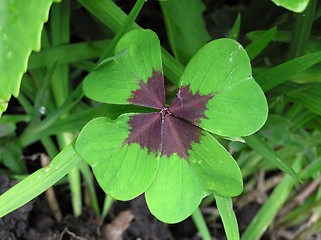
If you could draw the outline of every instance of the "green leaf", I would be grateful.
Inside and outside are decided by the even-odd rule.
[[[227,238],[229,240],[238,240],[240,239],[237,221],[235,214],[233,210],[233,203],[231,198],[229,197],[225,197],[218,195],[214,193],[215,201],[216,199],[216,204],[222,220]]]
[[[195,53],[205,44],[210,40],[210,36],[206,29],[205,22],[202,15],[205,7],[201,0],[173,0],[169,1],[161,1],[160,3],[164,18],[166,26],[169,41],[174,55],[181,63],[186,64]]]
[[[14,122],[6,121],[1,121],[4,119],[0,119],[0,138],[7,136],[14,135],[16,128],[16,126]]]
[[[70,63],[96,58],[100,56],[102,51],[106,45],[111,42],[107,40],[103,40],[101,41],[95,41],[88,43],[89,42],[78,43],[52,47],[43,49],[37,53],[32,53],[29,59],[28,66],[28,70],[45,67],[50,67],[56,62],[62,63],[62,64],[66,63]]]
[[[276,152],[267,145],[258,134],[253,134],[253,135],[246,137],[245,138],[247,144],[254,150],[262,155],[265,159],[269,161],[281,170],[294,178],[298,181],[301,181],[297,174],[296,173],[289,165],[284,162],[278,154],[277,152]]]
[[[201,120],[200,127],[219,135],[231,137],[245,136],[253,133],[259,129],[264,123],[267,117],[267,103],[262,90],[252,77],[250,61],[245,51],[241,45],[232,39],[219,39],[211,42],[204,46],[192,59],[187,66],[181,78],[181,86],[189,85],[193,93],[199,92],[201,95],[214,94],[213,98],[208,102],[205,114],[207,118]]]
[[[288,80],[297,74],[302,72],[308,68],[321,61],[321,50],[304,56],[293,59],[274,67],[259,75],[255,78],[265,92],[270,90],[276,86]]]
[[[239,167],[235,161],[225,148],[221,146],[219,142],[212,136],[208,132],[203,132],[203,135],[201,139],[200,143],[194,143],[191,150],[189,151],[190,157],[190,166],[193,171],[197,174],[202,185],[206,192],[210,193],[215,192],[223,196],[236,196],[240,194],[243,189],[243,185],[241,173]]]
[[[13,0],[0,0],[0,7],[0,70],[1,74],[0,81],[0,116],[6,109],[11,95],[18,96],[22,75],[26,70],[29,56],[32,50],[40,51],[40,40],[43,23],[47,21],[49,9],[54,0],[44,0],[40,1],[36,0],[31,0],[26,3],[25,1]]]
[[[211,240],[212,238],[209,229],[206,224],[206,222],[199,207],[193,212],[192,217],[192,218],[202,239],[205,240]]]
[[[25,161],[22,160],[22,149],[17,142],[18,142],[16,138],[4,138],[3,141],[0,137],[0,162],[6,167],[13,173],[17,173],[21,174],[26,172],[26,168]]]
[[[267,31],[266,31],[258,38],[246,47],[246,50],[249,56],[250,60],[252,60],[262,52],[274,38],[277,32],[277,27],[273,27],[273,28]]]
[[[298,103],[306,108],[310,111],[320,116],[321,116],[321,103],[320,105],[321,98],[320,94],[321,90],[321,87],[319,83],[300,84],[288,82],[281,85],[276,88],[275,90],[278,94],[282,95],[287,92],[287,98],[288,98],[292,101]]]
[[[85,78],[83,88],[85,95],[94,100],[107,103],[118,104],[129,104],[128,100],[131,96],[133,91],[138,89],[140,80],[146,83],[149,77],[151,77],[153,70],[162,71],[162,66],[159,40],[156,34],[149,30],[133,30],[122,37],[115,48],[115,57],[111,59],[112,60],[101,65],[94,71]]]
[[[148,153],[147,149],[141,149],[140,145],[136,144],[124,144],[129,134],[129,129],[128,122],[129,114],[125,114],[120,116],[117,120],[112,120],[103,117],[97,118],[91,121],[83,128],[78,137],[76,143],[76,150],[92,167],[97,180],[104,191],[109,195],[118,200],[130,200],[142,194],[150,185],[155,175],[158,164],[158,158],[152,153]]]
[[[314,13],[315,15],[318,0],[311,0],[310,2],[304,11],[300,14],[295,14],[294,17],[294,24],[292,28],[291,34],[291,38],[289,46],[287,52],[287,58],[292,58],[298,56],[300,56],[307,52],[307,49],[309,49],[308,45],[310,45],[311,32],[313,24],[315,20],[315,18]],[[319,48],[316,49],[319,50]]]
[[[39,195],[58,181],[67,174],[67,173],[81,162],[81,158],[78,156],[74,150],[74,145],[75,144],[71,143],[51,161],[50,165],[44,168],[38,170],[32,174],[0,196],[0,218],[16,209],[30,201]]]
[[[147,204],[152,214],[160,220],[167,223],[176,223],[181,221],[190,216],[199,205],[203,197],[206,195],[197,178],[198,178],[190,168],[186,161],[180,158],[175,154],[170,157],[171,158],[161,157],[160,160],[156,176],[151,185],[147,190],[145,194]]]
[[[295,184],[295,180],[289,175],[283,177],[283,178],[280,182],[276,187],[252,220],[243,234],[241,238],[243,240],[254,239],[252,240],[260,239],[263,234],[267,228],[275,218],[279,212],[280,209],[289,197],[292,189]],[[301,163],[303,159],[300,157],[295,160],[293,166],[298,172],[301,168]]]
[[[307,6],[309,2],[309,0],[271,0],[278,6],[280,6],[285,8],[291,11],[299,13],[299,12],[303,12]]]
[[[237,17],[230,31],[229,30],[228,38],[230,38],[236,40],[238,39],[240,31],[241,23],[241,17],[240,12],[237,16]]]

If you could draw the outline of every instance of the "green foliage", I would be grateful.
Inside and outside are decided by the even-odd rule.
[[[309,2],[309,0],[272,0],[276,5],[281,6],[289,10],[296,12],[303,12],[307,6]]]
[[[84,82],[84,91],[85,95],[94,100],[107,103],[118,104],[129,104],[128,100],[131,96],[131,91],[138,89],[139,85],[139,80],[142,80],[146,83],[148,79],[152,74],[153,70],[162,70],[162,64],[160,54],[160,45],[157,36],[152,32],[147,30],[146,34],[142,34],[139,32],[131,32],[123,37],[118,43],[115,49],[115,56],[107,62],[100,65],[98,67],[93,73],[87,76]],[[107,77],[109,81],[105,81]]]
[[[225,230],[227,237],[227,239],[234,240],[239,240],[240,236],[238,231],[238,227],[237,220],[235,214],[233,210],[233,206],[232,199],[228,197],[223,197],[216,194],[214,194],[217,207],[224,225]]]
[[[200,48],[210,40],[210,36],[206,29],[206,26],[202,14],[205,9],[204,5],[201,0],[182,0],[180,1],[161,1],[160,3],[161,7],[165,20],[167,30],[168,38],[170,42],[171,48],[175,56],[181,63],[185,65]]]
[[[259,129],[264,123],[266,119],[268,110],[266,101],[263,92],[253,78],[249,59],[245,51],[241,45],[233,40],[229,39],[220,39],[206,44],[193,58],[187,66],[181,78],[181,86],[190,85],[194,94],[198,91],[202,94],[214,93],[214,97],[208,102],[208,110],[204,113],[207,117],[201,121],[199,126],[211,132],[222,136],[235,137],[250,135]]]
[[[146,201],[152,213],[162,221],[173,223],[178,222],[191,215],[205,195],[214,192],[224,196],[237,196],[242,190],[242,184],[240,171],[234,160],[222,146],[208,133],[204,132],[199,143],[193,143],[189,153],[189,164],[177,155],[163,156],[153,152],[149,153],[147,148],[142,149],[138,144],[128,144],[126,140],[130,132],[129,119],[128,115],[122,115],[114,122],[106,118],[97,118],[88,123],[81,132],[76,143],[77,152],[93,167],[94,173],[99,183],[106,193],[116,199],[123,200],[130,200],[146,191]],[[267,114],[267,107],[265,97],[259,87],[251,76],[251,70],[248,57],[240,44],[233,40],[221,39],[212,42],[204,46],[192,59],[187,66],[181,78],[181,87],[190,86],[193,93],[198,93],[202,95],[214,94],[214,98],[209,100],[205,114],[208,117],[201,120],[200,127],[212,132],[225,136],[239,136],[251,134],[264,124]],[[136,30],[128,33],[119,41],[115,48],[115,57],[102,64],[94,71],[86,77],[84,84],[84,92],[90,98],[107,103],[128,104],[133,92],[138,89],[140,81],[146,83],[154,70],[161,71],[161,61],[159,40],[155,34],[149,30]]]
[[[49,9],[54,0],[45,0],[40,2],[36,0],[29,1],[27,6],[23,1],[15,0],[4,0],[0,2],[0,57],[0,72],[2,73],[0,79],[0,116],[6,110],[9,99],[13,94],[16,98],[19,93],[20,84],[23,73],[27,70],[27,64],[29,56],[32,50],[40,51],[40,40],[42,27],[44,22],[47,21]],[[28,29],[28,34],[26,34],[26,29]]]
[[[74,144],[72,143],[54,158],[50,164],[50,165],[35,172],[26,179],[17,184],[16,186],[0,196],[0,202],[1,206],[0,213],[0,217],[2,217],[19,207],[25,204],[43,192],[63,177],[81,162],[81,158],[75,153],[74,148]]]
[[[214,233],[222,234],[222,228],[206,228],[222,222],[228,239],[239,239],[239,233],[231,197],[243,193],[233,202],[243,239],[283,238],[283,232],[295,239],[312,239],[320,234],[321,189],[320,184],[321,109],[320,98],[321,61],[320,26],[321,7],[317,0],[277,1],[252,1],[235,5],[222,0],[214,1],[192,1],[188,0],[152,1],[138,0],[128,16],[120,7],[134,4],[127,1],[121,4],[110,0],[93,0],[63,1],[51,8],[49,21],[41,32],[43,24],[47,20],[49,8],[53,0],[33,1],[2,0],[0,4],[0,116],[6,108],[11,95],[17,96],[10,103],[8,110],[0,120],[0,173],[21,181],[0,197],[0,218],[34,198],[56,183],[68,184],[75,216],[81,214],[82,202],[89,201],[96,214],[104,220],[115,199],[107,195],[103,204],[96,195],[100,191],[92,176],[92,168],[102,189],[115,198],[128,200],[144,193],[150,212],[163,221],[171,223],[178,222],[192,214],[192,218],[203,239],[210,239]],[[139,113],[150,113],[156,110],[130,105],[127,97],[140,86],[134,75],[146,80],[151,74],[150,66],[164,71],[168,103],[174,96],[178,87],[190,85],[193,92],[198,94],[215,93],[207,107],[206,118],[201,119],[202,139],[189,150],[189,162],[174,154],[169,157],[149,152],[137,144],[123,144],[130,130],[127,119]],[[41,150],[52,159],[51,165],[32,172],[38,162],[37,156]],[[254,204],[263,206],[257,212],[251,211],[254,216],[249,224],[243,220],[244,211]],[[144,30],[144,35],[123,35],[130,30],[139,29],[141,23],[156,32],[162,41],[150,30]],[[66,147],[67,143],[79,134],[75,153],[74,143]],[[269,111],[267,122],[259,132],[252,135],[265,122],[268,103]],[[226,37],[237,40],[245,47],[239,49],[239,43],[227,39],[211,40]],[[91,98],[105,103],[85,99],[82,90]],[[268,100],[266,104],[258,82]],[[37,53],[29,53],[40,48],[40,38],[42,49]],[[232,110],[240,114],[229,116]],[[289,10],[279,9],[274,3]],[[81,161],[80,154],[89,162]],[[33,149],[41,145],[44,150]],[[30,169],[30,159],[35,159]],[[215,209],[214,196],[219,214]],[[241,177],[245,180],[243,189]],[[138,23],[134,22],[139,13]],[[174,57],[164,47],[171,50]]]

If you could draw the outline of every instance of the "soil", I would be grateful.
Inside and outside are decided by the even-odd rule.
[[[44,194],[37,198],[13,212],[0,219],[0,240],[13,240],[17,239],[36,240],[48,239],[49,240],[63,240],[67,239],[90,240],[100,239],[102,240],[139,239],[161,240],[172,239],[201,239],[198,235],[197,231],[191,219],[188,219],[179,224],[169,225],[163,223],[159,221],[151,215],[142,196],[130,202],[116,202],[110,211],[104,222],[100,221],[99,217],[95,215],[93,211],[85,207],[82,214],[79,218],[75,218],[70,211],[64,215],[62,222],[57,222],[50,211]],[[7,176],[0,176],[0,195],[14,185],[17,181],[9,180]],[[70,201],[65,196],[57,196],[58,201],[61,206],[66,206],[70,205]],[[61,193],[65,192],[58,189],[57,193]],[[64,207],[60,210],[64,211]]]

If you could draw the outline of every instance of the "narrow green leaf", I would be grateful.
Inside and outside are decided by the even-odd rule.
[[[146,191],[145,196],[147,204],[152,214],[160,220],[167,223],[176,223],[182,221],[192,214],[199,205],[202,199],[206,195],[198,180],[196,174],[192,171],[186,161],[178,157],[178,155],[174,154],[170,158],[162,157],[160,159],[159,165],[156,176],[151,185]]]
[[[192,217],[192,218],[203,240],[210,240],[212,239],[208,228],[206,224],[205,220],[199,207],[193,212]]]
[[[229,137],[236,137],[249,135],[258,130],[264,123],[267,117],[267,103],[262,90],[252,77],[250,62],[246,52],[240,44],[231,39],[219,39],[211,42],[204,46],[193,58],[187,66],[181,78],[181,82],[182,86],[189,85],[191,90],[194,94],[197,92],[202,95],[214,94],[207,104],[205,114],[207,118],[202,119],[199,126],[216,134]]]
[[[276,89],[278,93],[282,94],[287,93],[287,97],[291,100],[302,105],[310,111],[320,116],[321,116],[321,94],[320,96],[321,89],[321,85],[318,83],[301,84],[291,83],[285,83],[287,84],[283,84]]]
[[[303,12],[307,6],[309,2],[309,0],[271,0],[278,6],[280,6],[285,8],[294,12]]]
[[[231,198],[229,197],[224,197],[214,193],[215,201],[216,199],[216,204],[222,220],[224,227],[225,232],[228,240],[239,240],[240,238],[237,220],[235,214],[233,210],[233,203]]]
[[[251,61],[261,53],[268,45],[274,38],[277,32],[277,27],[274,27],[267,31],[266,31],[258,38],[246,47],[245,49],[247,52]]]
[[[26,172],[26,166],[25,161],[22,160],[22,150],[21,146],[17,145],[17,141],[16,138],[5,138],[1,139],[0,137],[0,162],[13,173],[20,174],[22,174]]]
[[[210,40],[210,36],[206,29],[205,22],[202,14],[205,9],[205,7],[201,0],[172,0],[170,1],[160,1],[161,8],[163,13],[168,36],[169,41],[174,55],[181,63],[186,64],[195,53],[204,45]]]
[[[89,42],[70,44],[66,45],[47,48],[41,50],[40,52],[36,53],[35,52],[31,54],[28,64],[28,70],[39,68],[52,66],[55,62],[62,63],[71,63],[84,60],[98,58],[101,54],[101,52],[106,45],[111,42],[107,40],[103,40],[101,41],[95,41],[88,43]]]
[[[90,169],[90,168],[86,162],[82,161],[79,167],[83,177],[86,183],[86,186],[88,190],[88,193],[90,197],[90,203],[96,215],[99,216],[101,212],[100,211],[95,187],[95,183],[94,178]]]
[[[122,37],[116,46],[115,50],[115,54],[123,53],[119,57],[115,58],[111,61],[101,65],[94,71],[85,78],[83,88],[85,95],[94,100],[115,104],[129,104],[128,100],[131,96],[133,91],[138,89],[140,80],[146,83],[152,75],[153,70],[158,71],[162,71],[162,67],[160,47],[159,39],[155,33],[149,30],[133,30]]]
[[[256,76],[256,80],[262,88],[265,93],[280,84],[288,80],[297,74],[302,72],[308,68],[321,61],[321,50],[304,56],[293,59],[279,65],[268,70],[260,75]]]
[[[178,87],[180,82],[180,78],[184,71],[184,66],[180,64],[179,63],[175,58],[170,55],[167,51],[162,48],[162,52],[161,50],[163,63],[164,72],[165,76],[171,81]]]
[[[109,27],[112,31],[117,32],[119,29],[124,23],[127,17],[126,13],[121,10],[117,4],[112,1],[108,0],[78,0],[81,5],[82,5],[92,14],[98,19]],[[132,29],[136,29],[140,27],[135,23],[134,23],[132,27]]]
[[[0,196],[0,218],[7,214],[11,212],[30,201],[39,195],[58,181],[63,177],[81,162],[81,158],[78,156],[74,150],[74,145],[75,144],[71,143],[51,161],[50,165],[35,172],[16,185]]]
[[[241,21],[241,16],[242,15],[238,14],[236,19],[230,31],[229,30],[228,38],[235,39],[233,40],[238,40],[239,35],[240,31]]]
[[[295,15],[295,21],[292,32],[291,37],[291,41],[289,47],[287,56],[290,58],[297,57],[303,55],[308,47],[309,43],[309,39],[311,38],[311,31],[314,20],[314,13],[316,8],[317,2],[317,0],[311,0],[306,9],[303,13]]]
[[[142,194],[150,185],[155,175],[158,164],[158,158],[153,153],[148,153],[147,149],[141,149],[140,145],[136,144],[124,144],[129,134],[129,129],[128,122],[129,114],[123,114],[115,121],[103,117],[97,118],[89,122],[81,131],[76,141],[76,150],[92,167],[97,180],[100,185],[105,192],[112,197],[118,200],[130,200]]]
[[[110,43],[104,51],[100,57],[98,63],[102,63],[103,60],[111,55],[117,43],[120,39],[132,26],[141,10],[145,2],[145,0],[137,0],[136,3],[129,14],[119,30],[118,30],[116,34]]]
[[[245,140],[248,145],[254,150],[258,153],[262,155],[266,160],[270,161],[277,167],[284,172],[288,174],[294,178],[298,181],[301,181],[297,174],[296,173],[289,165],[282,161],[280,156],[263,141],[259,134],[253,134],[253,135],[245,137]]]
[[[96,17],[113,31],[116,32],[119,30],[124,23],[127,17],[126,13],[121,10],[117,4],[112,1],[108,0],[78,0],[84,7]],[[162,54],[164,66],[164,71],[169,80],[171,81],[176,85],[178,85],[180,75],[177,71],[182,69],[182,65],[175,59],[162,47]],[[139,29],[140,27],[135,23],[133,23],[132,29]]]
[[[103,209],[101,213],[101,219],[105,219],[105,218],[108,214],[108,213],[112,206],[115,200],[111,197],[106,194],[105,197],[103,207]]]
[[[31,0],[27,2],[16,0],[2,0],[0,3],[0,56],[0,72],[2,73],[0,79],[0,116],[5,110],[11,95],[17,96],[19,92],[20,84],[23,73],[26,71],[28,58],[32,50],[40,50],[40,44],[41,32],[44,22],[47,21],[49,9],[54,0],[44,0],[39,2],[38,0]]]
[[[241,238],[243,240],[256,240],[260,239],[264,232],[271,223],[276,216],[282,206],[288,198],[294,185],[295,185],[295,181],[290,175],[286,175],[275,188],[272,193],[256,215],[255,216],[246,230],[243,234]],[[299,157],[293,164],[294,169],[298,171],[300,170],[301,160]]]

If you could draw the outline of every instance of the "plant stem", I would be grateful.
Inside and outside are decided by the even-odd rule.
[[[198,208],[193,212],[192,217],[192,218],[198,230],[201,235],[203,240],[210,240],[212,239],[203,216],[200,210],[200,208]]]
[[[101,219],[103,220],[107,215],[114,202],[114,199],[111,197],[107,195],[105,195],[105,198],[103,208],[101,215]]]
[[[314,19],[315,12],[316,6],[316,0],[310,0],[310,1],[306,9],[306,10],[301,13],[297,14],[295,14],[295,22],[291,40],[288,53],[288,57],[289,59],[300,56],[304,53],[306,48],[307,48],[311,30]]]

